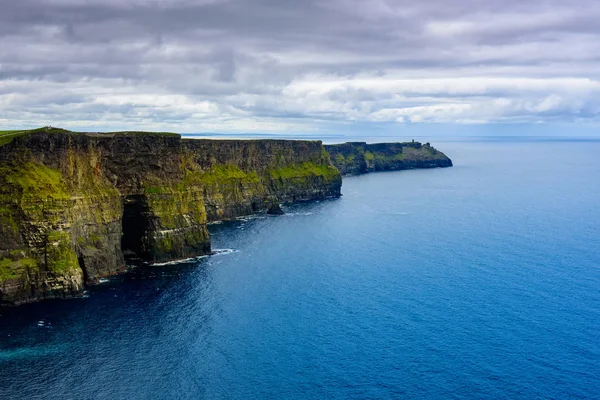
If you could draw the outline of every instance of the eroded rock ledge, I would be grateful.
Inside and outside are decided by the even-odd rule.
[[[341,178],[320,141],[264,140],[184,140],[178,134],[131,132],[110,133],[77,133],[50,127],[0,137],[0,304],[18,304],[42,299],[80,295],[85,285],[124,270],[127,258],[151,262],[162,262],[208,254],[211,250],[207,223],[251,214],[265,210],[274,203],[313,200],[340,196]]]
[[[355,175],[378,171],[385,171],[428,168],[451,167],[453,162],[443,153],[433,148],[429,143],[424,144],[414,142],[368,144],[364,142],[350,142],[332,145],[325,145],[325,149],[331,156],[331,161],[343,175]]]

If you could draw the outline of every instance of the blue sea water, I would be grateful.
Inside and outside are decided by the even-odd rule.
[[[286,216],[253,218],[211,226],[214,247],[233,250],[187,264],[140,269],[90,289],[90,298],[27,305],[2,312],[0,319],[0,398],[5,399],[438,399],[600,399],[600,141],[473,140],[432,143],[452,157],[454,168],[380,173],[344,179],[342,199],[288,206]]]

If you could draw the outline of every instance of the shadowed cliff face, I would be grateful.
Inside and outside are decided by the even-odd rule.
[[[207,222],[247,215],[265,210],[274,203],[340,197],[341,177],[320,142],[273,140],[242,141],[182,140],[179,135],[131,133],[103,134],[82,134],[50,129],[17,136],[0,147],[0,303],[13,304],[53,297],[66,297],[80,294],[86,284],[124,270],[126,259],[160,262],[210,254],[210,241]]]
[[[429,143],[423,145],[418,142],[368,144],[364,142],[349,142],[335,145],[325,145],[325,149],[330,153],[332,162],[343,175],[354,175],[377,171],[385,171],[424,168],[452,167],[452,161],[443,153],[431,147]]]
[[[211,140],[185,140],[184,145],[187,154],[193,164],[198,165],[201,172],[209,175],[205,181],[205,201],[208,221],[233,218],[240,215],[247,215],[266,208],[274,202],[289,202],[313,200],[340,196],[341,176],[335,167],[331,165],[328,154],[324,150],[320,142],[309,141],[267,140],[248,141],[236,140],[217,141]]]

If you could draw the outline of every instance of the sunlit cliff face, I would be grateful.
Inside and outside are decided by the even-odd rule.
[[[341,196],[341,177],[320,141],[248,140],[181,140],[180,136],[172,133],[124,132],[109,134],[71,132],[55,128],[41,128],[9,135],[0,147],[0,304],[17,304],[49,298],[79,296],[86,285],[123,271],[126,263],[167,262],[211,254],[211,245],[207,224],[271,210],[280,203],[330,199]]]

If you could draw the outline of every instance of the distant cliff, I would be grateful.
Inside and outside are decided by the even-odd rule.
[[[53,128],[43,128],[34,131],[0,133],[0,304],[15,304],[47,298],[78,296],[87,284],[124,270],[127,259],[161,262],[208,254],[211,250],[207,223],[260,212],[277,203],[340,197],[341,178],[320,141],[256,140],[182,140],[179,135],[166,133],[123,132],[107,134],[71,132]]]
[[[445,167],[452,167],[452,161],[443,153],[433,148],[429,143],[423,144],[416,142],[368,144],[364,142],[349,142],[344,144],[324,145],[326,151],[330,154],[332,163],[338,168],[342,175],[354,175],[377,171],[385,171],[411,169]]]

